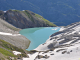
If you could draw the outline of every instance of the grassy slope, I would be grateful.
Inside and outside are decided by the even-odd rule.
[[[22,49],[18,48],[7,42],[5,42],[5,41],[0,39],[0,53],[4,55],[2,56],[6,58],[6,59],[10,57],[18,58],[19,56],[16,56],[11,52],[14,51],[18,51],[22,53],[22,55],[20,55],[20,56],[25,57],[26,57],[25,51]],[[5,58],[1,58],[0,56],[0,59],[4,59]]]
[[[13,53],[1,48],[0,49],[0,53],[1,53],[6,56],[16,57]]]
[[[23,50],[14,46],[11,44],[5,41],[0,39],[0,46],[5,48],[9,50],[13,50],[14,52],[14,50],[18,51],[23,52]]]
[[[56,26],[56,25],[47,20],[41,16],[37,14],[34,15],[39,19],[43,20],[47,25],[52,26]]]

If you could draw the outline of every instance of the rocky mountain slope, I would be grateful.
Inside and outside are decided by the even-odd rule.
[[[9,10],[5,12],[4,11],[0,11],[0,18],[1,18],[6,21],[13,25],[14,26],[18,28],[24,29],[25,28],[39,27],[43,27],[56,26],[56,25],[43,18],[43,17],[30,11],[26,10],[22,11],[16,10]]]
[[[0,39],[4,40],[4,41],[8,42],[17,47],[25,49],[29,46],[30,41],[25,37],[19,34],[19,32],[21,29],[15,27],[5,21],[1,19],[0,20]]]
[[[0,10],[5,10],[3,11],[11,9],[24,10],[29,10],[36,13],[41,15],[45,18],[52,22],[53,22],[59,26],[69,25],[70,24],[76,22],[78,22],[80,18],[80,1],[78,0],[65,0],[67,1],[63,0],[34,0],[36,1],[32,0],[16,0],[18,1],[14,0],[0,0],[0,2],[1,6],[0,4]]]
[[[80,53],[79,55],[80,51],[80,22],[75,22],[77,23],[72,23],[72,24],[65,27],[62,27],[60,31],[51,35],[47,41],[43,44],[39,45],[35,50],[38,50],[34,52],[36,53],[32,54],[27,54],[31,57],[29,58],[23,58],[24,60],[28,59],[26,60],[31,60],[29,59],[34,60],[79,60],[80,58]]]
[[[28,47],[30,43],[30,41],[25,37],[19,34],[19,32],[21,29],[15,27],[4,20],[0,19],[0,60],[15,60],[22,59],[22,57],[28,57],[26,53],[27,53],[26,48],[28,48]],[[15,53],[15,51],[16,51],[16,52]],[[22,54],[19,54],[20,53]],[[15,56],[15,54],[16,54],[16,55]]]

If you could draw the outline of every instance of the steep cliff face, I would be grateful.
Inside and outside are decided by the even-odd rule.
[[[45,27],[52,26],[56,26],[56,25],[43,18],[43,17],[30,11],[26,10],[22,11],[16,10],[9,10],[5,12],[1,11],[0,12],[0,17],[11,24],[18,28],[22,28],[20,29],[26,28],[39,27]]]

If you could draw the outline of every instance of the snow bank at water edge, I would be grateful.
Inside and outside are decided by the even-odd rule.
[[[63,27],[61,27],[59,31],[62,31],[66,28]]]

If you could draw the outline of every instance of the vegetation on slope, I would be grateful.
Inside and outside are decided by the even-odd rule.
[[[17,51],[23,52],[25,51],[21,49],[16,47],[9,43],[5,41],[0,39],[0,46],[1,46],[9,50],[13,50],[12,51],[16,50]]]
[[[13,53],[1,48],[0,49],[0,53],[1,53],[6,56],[16,57]]]
[[[39,19],[44,21],[48,26],[56,26],[56,25],[47,20],[41,16],[35,13],[32,14]],[[23,11],[30,19],[30,20],[34,22],[34,20],[31,14],[26,10],[24,11]]]
[[[34,15],[39,19],[43,20],[47,25],[52,26],[56,26],[56,25],[47,20],[41,16],[37,14]]]
[[[0,39],[0,53],[2,53],[4,57],[5,56],[7,58],[12,57],[16,58],[21,57],[27,57],[26,52],[24,50],[12,45],[12,44],[9,43],[5,41]],[[22,53],[23,54],[19,55],[15,56],[12,52],[13,51],[18,51]],[[2,58],[1,57],[1,59],[2,59]]]

